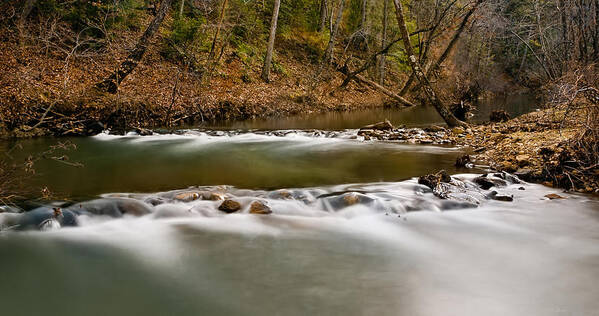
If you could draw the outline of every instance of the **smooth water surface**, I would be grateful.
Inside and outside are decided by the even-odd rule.
[[[417,106],[410,108],[376,108],[364,110],[344,112],[332,112],[321,114],[313,114],[279,118],[271,118],[240,121],[208,123],[201,124],[202,127],[213,129],[265,129],[269,130],[288,129],[316,129],[333,130],[354,129],[387,119],[396,126],[421,127],[433,124],[444,125],[443,120],[432,106]],[[489,120],[490,113],[495,110],[504,110],[513,117],[528,113],[537,109],[540,102],[531,94],[514,94],[481,99],[477,101],[471,122],[484,122]]]
[[[38,164],[39,173],[35,183],[47,185],[61,196],[88,197],[108,192],[154,192],[196,185],[232,185],[243,188],[256,189],[299,187],[359,182],[398,181],[439,169],[455,170],[454,163],[461,150],[454,148],[435,146],[423,146],[383,142],[365,142],[347,137],[355,137],[356,131],[350,131],[335,137],[313,137],[311,133],[290,131],[287,136],[270,136],[251,133],[217,136],[191,131],[183,135],[125,136],[100,135],[95,137],[66,139],[77,145],[77,150],[68,153],[70,161],[83,163],[84,167],[79,168],[61,164],[54,161],[43,161]],[[55,143],[55,139],[24,140],[22,153],[38,152]]]

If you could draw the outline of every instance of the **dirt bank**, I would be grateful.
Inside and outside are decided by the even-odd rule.
[[[302,51],[301,38],[281,42],[277,59],[277,68],[269,85],[260,80],[260,64],[258,56],[249,57],[234,49],[227,49],[219,66],[208,72],[191,71],[174,61],[165,59],[160,53],[161,38],[155,39],[141,63],[120,87],[118,93],[113,95],[100,93],[91,87],[114,70],[127,53],[128,36],[134,38],[135,34],[125,34],[100,55],[67,57],[26,42],[5,30],[0,43],[0,132],[4,137],[25,137],[45,135],[84,135],[95,131],[98,122],[107,128],[120,129],[145,128],[186,125],[204,121],[223,120],[235,120],[331,111],[344,111],[381,106],[390,100],[365,86],[350,85],[347,89],[337,89],[342,81],[340,73],[320,71],[320,65],[311,61],[309,52]]]

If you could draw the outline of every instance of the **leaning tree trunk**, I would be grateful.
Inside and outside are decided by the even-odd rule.
[[[437,60],[425,73],[427,77],[432,74],[433,75],[439,70],[441,66],[449,56],[457,43],[461,35],[465,29],[471,16],[473,15],[478,8],[485,0],[477,0],[473,7],[469,10],[463,18],[458,28],[454,34],[452,38],[446,47],[442,54]],[[412,74],[408,80],[399,94],[403,96],[408,90],[413,82],[414,78],[414,74]],[[415,87],[416,89],[419,87]]]
[[[212,60],[214,58],[215,50],[218,39],[219,34],[223,24],[226,8],[227,4],[227,0],[224,0],[222,6],[219,18],[219,22],[217,26],[217,29],[214,36],[209,55],[208,60]]]
[[[266,82],[270,82],[270,71],[273,53],[276,34],[278,17],[280,6],[281,0],[275,0],[273,12],[272,16],[270,33],[269,38],[267,50],[265,59],[261,78]]]
[[[174,0],[163,0],[159,9],[156,15],[138,41],[135,47],[127,57],[125,61],[121,63],[118,69],[110,76],[95,86],[98,90],[110,93],[116,93],[120,84],[136,67],[141,60],[146,51],[150,41],[158,29],[165,17],[173,1]]]
[[[449,127],[464,126],[468,126],[465,122],[458,120],[441,101],[419,64],[412,48],[402,6],[399,0],[394,0],[396,15],[401,36],[408,56],[408,60],[415,76],[421,85],[424,93],[431,104],[435,107],[437,111],[447,124]]]
[[[336,20],[334,25],[333,25],[325,57],[325,61],[332,65],[333,59],[333,55],[335,42],[339,27],[341,23],[344,8],[345,2],[345,0],[340,0],[340,3],[337,12]]]

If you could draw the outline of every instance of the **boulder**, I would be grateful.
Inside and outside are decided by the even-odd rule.
[[[91,136],[96,135],[102,133],[105,129],[105,127],[101,122],[93,120],[89,120],[89,121],[84,122],[83,136]]]
[[[270,207],[259,201],[256,201],[252,203],[250,207],[249,213],[254,214],[261,214],[263,215],[270,214],[272,213],[272,209],[271,211]]]
[[[223,194],[214,192],[205,192],[204,194],[203,192],[202,199],[204,200],[217,201],[221,200],[225,200],[225,196]]]
[[[185,202],[190,202],[199,199],[201,196],[199,192],[185,192],[177,194],[172,198],[175,200]]]
[[[135,131],[138,135],[143,136],[149,136],[153,135],[153,131],[148,129],[140,128],[136,128]]]
[[[227,213],[233,213],[239,211],[241,208],[241,204],[238,202],[228,199],[224,201],[223,202],[218,208],[219,210],[224,212]]]
[[[418,183],[426,186],[433,190],[438,186],[438,184],[442,182],[447,183],[451,182],[451,178],[448,173],[444,170],[442,170],[435,174],[431,174],[419,177],[418,182]]]
[[[18,219],[16,225],[16,230],[41,230],[56,229],[61,227],[78,226],[77,214],[71,210],[55,207],[45,206],[23,213]]]
[[[518,168],[515,164],[511,162],[506,160],[506,161],[501,162],[499,166],[502,171],[510,172],[514,172],[518,170]]]
[[[508,202],[512,202],[513,200],[513,196],[501,195],[499,195],[497,191],[492,191],[487,197],[494,200]]]

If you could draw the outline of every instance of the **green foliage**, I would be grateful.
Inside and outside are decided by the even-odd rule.
[[[349,0],[348,3],[347,13],[344,18],[345,18],[345,27],[349,32],[353,33],[361,27],[362,9],[362,0]]]
[[[85,31],[88,36],[100,37],[105,36],[98,27],[103,26],[106,30],[119,29],[123,28],[137,30],[140,18],[144,4],[144,0],[124,0],[116,2],[112,0],[78,1],[40,0],[36,2],[35,7],[40,15],[49,16],[55,16],[68,23],[74,31]]]
[[[185,45],[193,42],[196,37],[198,31],[204,22],[203,18],[194,18],[182,17],[174,20],[172,25],[172,29],[169,37],[171,41],[178,45]]]
[[[232,46],[237,47],[244,43],[254,43],[263,42],[267,36],[270,20],[262,9],[262,2],[258,1],[236,0],[230,0],[227,12],[227,20],[233,24],[232,33],[229,40]],[[213,17],[213,21],[217,21],[217,16]]]
[[[282,1],[279,16],[279,32],[284,33],[300,30],[309,31],[316,31],[320,20],[320,0],[296,0],[292,1]],[[272,0],[271,5],[267,8],[268,12],[272,12]],[[269,24],[271,20],[267,20]]]
[[[164,33],[164,40],[161,51],[162,56],[168,59],[177,61],[182,60],[193,64],[192,67],[196,67],[195,63],[196,59],[195,56],[199,51],[208,51],[207,34],[201,32],[201,28],[205,23],[205,19],[201,16],[190,16],[184,15],[175,19],[172,24],[171,28]]]
[[[259,54],[257,49],[253,46],[247,43],[241,43],[236,49],[235,53],[242,63],[247,66],[251,66],[256,63],[257,63],[257,58],[260,58],[261,55]]]

